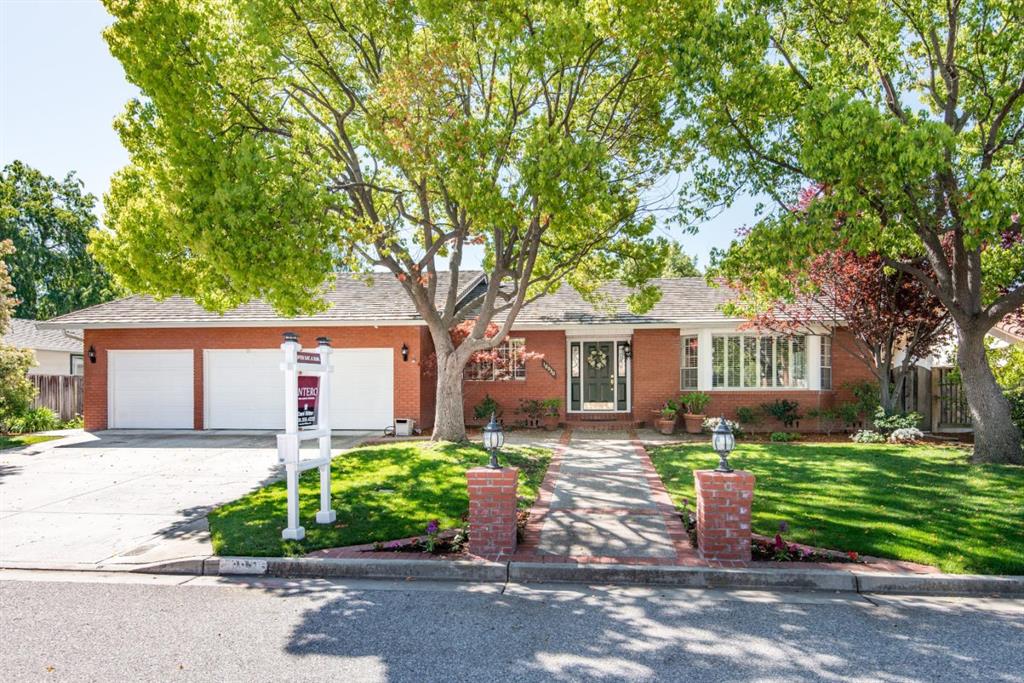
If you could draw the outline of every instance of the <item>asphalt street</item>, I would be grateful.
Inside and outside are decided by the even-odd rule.
[[[1024,681],[1024,601],[1000,599],[929,598],[608,587],[472,585],[410,582],[253,580],[21,571],[0,571],[0,677],[5,681],[306,681],[547,681],[551,680],[794,681]]]

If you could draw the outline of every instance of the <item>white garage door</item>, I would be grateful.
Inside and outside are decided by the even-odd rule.
[[[279,430],[284,428],[284,374],[280,368],[283,353],[277,349],[256,349],[252,350],[206,350],[205,355],[205,426],[209,429],[270,429]],[[331,396],[332,429],[349,429],[382,430],[393,423],[393,350],[389,348],[335,349],[332,354],[334,368]]]
[[[393,424],[394,415],[393,350],[389,348],[369,348],[365,349],[337,349],[332,352],[334,371],[332,375],[331,402],[332,428],[337,429],[354,429],[381,430]]]
[[[193,414],[193,352],[189,350],[173,350],[117,351],[108,351],[108,426],[114,428],[193,429],[194,425]]]
[[[284,375],[280,367],[283,355],[280,350],[260,349],[256,350],[207,350],[204,357],[205,425],[206,429],[284,429],[283,403]]]

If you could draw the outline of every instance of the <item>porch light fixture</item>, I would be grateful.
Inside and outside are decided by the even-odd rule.
[[[403,343],[401,350],[401,354],[403,362],[408,362],[409,350],[407,344]]]
[[[90,345],[88,352],[88,356],[90,363],[95,364],[97,359],[96,352],[94,346]]]
[[[626,360],[631,359],[632,355],[631,343],[627,341],[622,343],[623,354]]]
[[[490,422],[483,428],[483,444],[485,448],[490,454],[490,458],[488,467],[492,469],[501,469],[497,456],[498,451],[502,446],[504,442],[504,435],[500,424],[496,420],[495,412],[492,412]]]
[[[728,473],[734,470],[729,466],[727,459],[728,455],[734,450],[735,444],[735,438],[723,415],[712,434],[712,444],[713,448],[719,455],[720,461],[715,471]]]

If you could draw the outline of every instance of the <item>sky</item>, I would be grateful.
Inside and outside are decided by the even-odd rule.
[[[86,190],[100,197],[107,191],[111,175],[129,160],[111,124],[122,110],[125,102],[139,93],[126,79],[120,64],[111,56],[100,32],[113,20],[98,0],[0,0],[0,166],[17,159],[60,179],[73,170],[83,182]],[[699,227],[697,236],[659,227],[660,233],[681,241],[686,252],[697,256],[699,265],[704,266],[711,248],[728,246],[737,228],[754,221],[754,202],[746,198]],[[664,186],[675,185],[670,178]],[[96,210],[102,215],[101,201]]]

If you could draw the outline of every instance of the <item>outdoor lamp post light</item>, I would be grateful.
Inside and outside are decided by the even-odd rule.
[[[500,424],[496,422],[496,417],[493,411],[490,421],[483,429],[483,444],[490,454],[490,458],[488,467],[492,469],[501,469],[497,456],[498,451],[502,446],[504,442],[504,435]]]
[[[631,343],[627,341],[622,344],[624,358],[628,360],[631,359],[632,355]]]
[[[96,352],[94,346],[90,345],[88,352],[88,356],[90,363],[96,363],[96,357],[97,359]]]
[[[729,465],[727,459],[728,455],[734,450],[735,444],[735,438],[724,417],[721,417],[719,422],[712,434],[712,441],[713,449],[720,455],[720,461],[715,471],[728,473],[734,471]]]
[[[401,349],[401,354],[403,362],[407,362],[409,355],[409,348],[407,344],[403,343]]]

